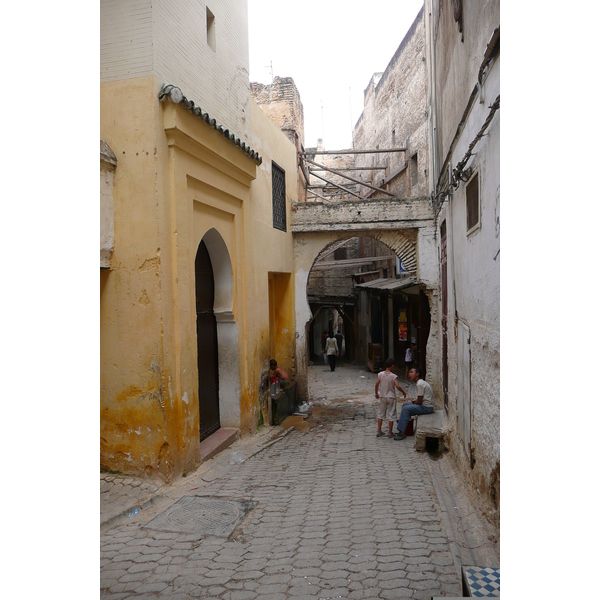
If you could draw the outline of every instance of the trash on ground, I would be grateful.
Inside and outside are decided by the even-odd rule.
[[[135,509],[133,512],[128,515],[128,519],[129,518],[133,516],[138,513],[138,509]]]

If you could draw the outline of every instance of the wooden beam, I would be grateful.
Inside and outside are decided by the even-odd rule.
[[[325,168],[325,170],[358,184],[387,195],[397,199],[399,198],[395,195],[385,190],[364,182],[344,174],[340,172],[336,169],[330,168],[305,158],[305,162],[320,167]],[[313,171],[308,171],[312,174],[313,174]]]
[[[302,152],[301,155],[330,155],[353,154],[367,154],[376,153],[399,152],[406,152],[407,149],[403,147],[399,148],[382,149],[360,150],[350,150],[328,151]]]

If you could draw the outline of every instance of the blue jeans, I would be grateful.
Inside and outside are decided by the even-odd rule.
[[[398,431],[405,435],[408,422],[413,415],[430,414],[433,412],[433,407],[414,404],[411,401],[403,404],[399,419],[398,418],[397,427]]]

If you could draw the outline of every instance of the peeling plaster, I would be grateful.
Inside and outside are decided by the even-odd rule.
[[[182,399],[186,404],[189,404],[188,396],[186,391],[185,390]]]

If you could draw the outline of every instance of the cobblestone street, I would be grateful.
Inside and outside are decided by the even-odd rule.
[[[453,533],[446,500],[436,491],[435,470],[446,461],[415,451],[411,438],[399,442],[385,437],[377,438],[373,389],[376,375],[342,364],[333,374],[323,364],[310,367],[312,414],[299,426],[274,439],[280,428],[238,442],[193,473],[169,486],[103,474],[101,549],[101,594],[103,598],[218,598],[224,600],[308,598],[421,598],[462,595],[457,565],[469,543],[459,537],[465,523]],[[184,496],[256,503],[230,537],[180,532],[173,520],[171,531],[157,528],[152,521]],[[132,494],[130,500],[139,507],[137,514],[120,515],[116,507],[127,508],[127,492],[118,492],[119,485]],[[482,543],[488,563],[499,549],[482,532]],[[458,505],[449,508],[464,512],[472,509]],[[237,465],[234,457],[246,457]],[[117,503],[109,500],[120,493]]]

